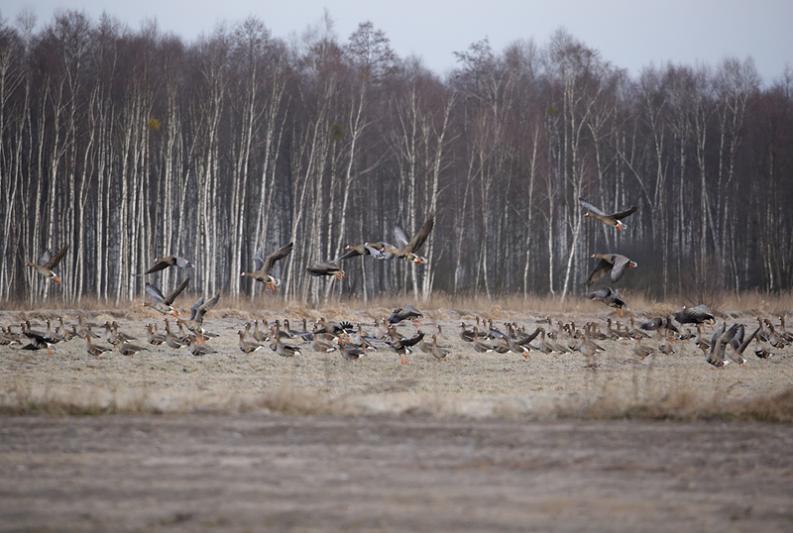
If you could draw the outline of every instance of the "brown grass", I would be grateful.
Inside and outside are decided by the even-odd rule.
[[[453,296],[437,292],[427,301],[416,301],[411,294],[372,298],[365,303],[358,297],[345,298],[317,306],[294,301],[286,302],[278,296],[260,295],[252,302],[249,297],[233,298],[223,295],[219,305],[213,312],[225,317],[241,318],[245,320],[280,314],[314,319],[323,316],[330,318],[342,317],[351,309],[366,311],[373,317],[379,317],[406,303],[412,303],[422,310],[436,313],[440,319],[451,312],[460,315],[476,313],[481,316],[494,319],[518,312],[529,312],[537,314],[576,313],[602,313],[609,310],[601,304],[576,295],[569,296],[565,300],[549,295],[530,295],[525,298],[520,295],[507,295],[491,299],[481,296]],[[676,311],[683,305],[708,304],[715,312],[723,314],[741,312],[769,315],[776,315],[793,311],[793,292],[767,294],[753,291],[740,293],[729,292],[711,293],[701,298],[692,299],[689,295],[671,296],[664,300],[652,297],[645,293],[626,290],[622,293],[633,313],[654,314],[667,314]],[[44,306],[21,300],[3,301],[0,310],[48,314],[62,310],[79,310],[88,314],[104,313],[117,318],[137,318],[160,315],[143,306],[143,299],[118,305],[91,297],[84,297],[80,303],[49,299]],[[183,314],[189,314],[189,307],[192,302],[192,296],[179,301]],[[40,311],[44,307],[47,311]]]
[[[737,399],[730,397],[734,384],[727,388],[717,383],[710,391],[687,380],[686,376],[679,376],[666,386],[653,379],[653,373],[660,370],[652,367],[634,373],[632,394],[617,394],[610,382],[604,382],[590,400],[566,403],[558,406],[555,414],[562,418],[603,420],[612,419],[670,420],[685,421],[708,420],[730,420],[774,422],[793,422],[793,388]]]
[[[298,416],[343,416],[375,414],[357,404],[312,391],[283,388],[261,394],[244,396],[234,395],[209,403],[198,397],[183,399],[178,403],[163,407],[147,390],[138,390],[133,393],[97,389],[70,394],[47,391],[36,393],[23,384],[17,384],[0,397],[0,416],[38,415],[53,416],[80,416],[206,413],[235,414],[250,412],[264,412]],[[793,422],[793,388],[752,398],[725,400],[729,395],[729,390],[702,391],[681,382],[663,390],[652,385],[640,394],[629,396],[613,394],[609,384],[603,385],[600,393],[590,400],[565,403],[540,411],[530,411],[514,399],[506,398],[496,403],[488,416],[499,418],[542,420],[547,419],[608,420],[621,419],[695,421],[701,420],[752,421],[783,423]],[[453,403],[436,398],[418,407],[414,406],[397,413],[404,416],[465,417],[472,415]]]

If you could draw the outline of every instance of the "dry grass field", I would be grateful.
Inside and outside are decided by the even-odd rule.
[[[793,347],[783,348],[766,361],[749,354],[747,364],[712,368],[691,341],[678,343],[677,353],[638,359],[632,352],[633,341],[599,341],[605,349],[591,366],[580,353],[520,355],[476,352],[458,336],[460,322],[473,323],[476,317],[517,323],[532,329],[543,319],[601,323],[610,311],[593,303],[544,301],[454,302],[442,300],[419,306],[426,314],[418,327],[430,333],[440,325],[451,354],[442,362],[417,350],[404,365],[391,350],[377,350],[354,362],[345,361],[339,353],[315,353],[307,344],[301,355],[286,359],[268,350],[246,355],[239,350],[237,332],[248,320],[289,318],[293,325],[323,317],[359,323],[374,334],[373,320],[387,315],[396,302],[332,305],[317,309],[281,306],[265,310],[244,304],[210,311],[205,327],[219,336],[208,343],[220,353],[195,358],[187,350],[153,346],[131,357],[113,353],[93,358],[79,339],[56,345],[53,355],[0,345],[0,530],[190,531],[220,528],[230,530],[412,530],[635,530],[706,529],[789,531],[793,523],[793,460],[788,452],[793,439]],[[774,319],[792,307],[788,298],[769,300],[755,296],[711,302],[722,320],[754,324],[757,315]],[[120,310],[85,304],[80,312],[95,322],[116,320],[145,346],[145,324],[161,318],[138,305]],[[71,323],[79,313],[72,309],[31,310],[21,307],[0,312],[0,325],[29,319],[37,324],[61,315]],[[674,311],[673,305],[642,300],[633,310],[637,320]],[[399,331],[411,335],[417,326],[406,324]]]
[[[10,413],[72,414],[271,411],[289,414],[418,414],[463,416],[612,418],[633,417],[692,419],[717,417],[793,421],[793,347],[776,350],[773,358],[764,361],[750,354],[746,364],[717,369],[708,365],[692,341],[679,342],[673,355],[659,354],[640,360],[632,352],[635,340],[598,341],[604,348],[593,369],[579,353],[545,354],[533,350],[526,358],[516,354],[478,353],[459,338],[459,322],[473,323],[476,316],[500,323],[509,320],[533,329],[544,319],[602,323],[609,310],[589,302],[573,301],[564,306],[548,301],[517,302],[432,302],[420,308],[427,314],[418,327],[431,334],[439,324],[443,330],[441,342],[452,350],[443,362],[417,350],[403,365],[396,354],[386,347],[353,362],[343,360],[339,353],[315,353],[307,343],[300,356],[285,359],[268,350],[245,354],[239,350],[237,332],[251,319],[290,318],[293,325],[323,317],[362,324],[369,334],[383,333],[371,323],[388,315],[394,302],[382,302],[364,307],[329,306],[316,310],[288,306],[265,311],[242,307],[213,309],[206,319],[206,329],[220,336],[208,344],[220,353],[194,358],[188,350],[146,345],[145,323],[162,321],[159,315],[136,305],[128,309],[92,310],[82,312],[97,323],[116,320],[148,350],[129,357],[112,352],[96,358],[87,354],[84,341],[76,339],[57,345],[54,355],[0,346],[0,409]],[[776,317],[785,311],[788,299],[765,301],[757,297],[740,302],[728,301],[720,305],[721,319],[741,322],[752,328],[756,316]],[[7,311],[0,314],[0,324],[10,324],[28,318],[43,325],[44,319],[63,315],[67,323],[77,320],[75,310]],[[674,311],[672,305],[646,302],[636,311],[636,321]],[[409,323],[398,328],[404,335],[412,335],[417,327]]]

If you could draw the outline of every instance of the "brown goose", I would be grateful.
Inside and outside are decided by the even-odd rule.
[[[49,355],[53,354],[52,346],[54,346],[58,341],[49,336],[37,333],[28,329],[29,330],[23,330],[23,334],[30,339],[31,342],[21,348],[24,350],[33,350],[35,351],[46,348]]]
[[[147,324],[146,327],[148,334],[148,340],[149,344],[157,346],[162,344],[167,341],[166,335],[156,332],[154,324]]]
[[[389,316],[387,320],[389,324],[396,324],[405,320],[422,318],[423,314],[413,306],[409,304],[405,305],[405,306],[395,309]]]
[[[356,257],[369,255],[376,259],[383,260],[393,258],[393,251],[397,249],[393,245],[379,241],[377,242],[366,242],[358,244],[347,244],[342,255],[337,260],[344,260]]]
[[[340,350],[344,359],[350,361],[354,361],[359,359],[365,355],[365,350],[361,347],[351,342],[346,334],[339,336],[338,341]]]
[[[143,274],[145,275],[160,271],[170,267],[176,266],[178,268],[192,268],[193,265],[187,259],[177,256],[169,255],[171,256],[164,256],[156,258],[153,265]]]
[[[245,339],[245,333],[242,329],[238,331],[239,339],[239,346],[241,351],[248,354],[263,348],[262,344]]]
[[[274,342],[270,344],[271,350],[276,352],[279,355],[283,357],[292,357],[296,355],[301,355],[300,349],[296,346],[289,344],[283,343],[280,337],[276,335]]]
[[[315,335],[313,342],[312,347],[315,351],[328,353],[335,351],[338,341],[338,345],[341,346],[341,338],[337,339],[333,335],[328,334]]]
[[[638,268],[638,263],[621,254],[595,253],[590,256],[595,259],[599,259],[599,263],[592,272],[587,280],[586,285],[589,286],[609,274],[612,282],[617,282],[623,275],[627,268]]]
[[[714,317],[707,306],[703,304],[688,308],[687,306],[683,306],[682,310],[675,313],[674,316],[675,320],[681,324],[701,324],[709,321],[713,321]]]
[[[609,226],[615,227],[616,231],[622,231],[626,226],[621,220],[636,212],[638,208],[634,206],[626,210],[612,214],[608,214],[581,198],[578,199],[582,207],[588,211],[583,215],[586,217],[595,219]]]
[[[644,359],[650,355],[654,354],[655,350],[653,347],[642,345],[642,338],[639,338],[637,342],[632,351],[634,355],[635,355],[641,359]]]
[[[178,316],[178,312],[171,306],[175,300],[187,286],[191,278],[186,278],[179,286],[166,297],[162,293],[158,287],[150,283],[145,283],[146,292],[155,300],[154,303],[146,303],[145,305],[154,309],[163,314],[170,314],[174,316]]]
[[[433,334],[432,336],[431,353],[435,359],[440,360],[445,359],[450,352],[448,348],[438,345],[437,334]]]
[[[738,330],[738,324],[735,324],[729,328],[726,328],[726,323],[722,323],[721,327],[716,329],[711,337],[710,350],[706,360],[708,363],[718,368],[724,367],[730,362],[726,357],[726,348],[735,336]]]
[[[203,320],[206,313],[217,304],[220,298],[220,293],[218,293],[208,301],[202,295],[191,307],[191,318],[188,320],[180,320],[177,322],[196,334],[205,334],[203,327]]]
[[[85,337],[86,345],[86,349],[89,354],[98,357],[105,352],[111,352],[112,348],[102,345],[96,345],[92,343],[91,336],[87,335]]]
[[[134,356],[137,352],[142,351],[147,351],[146,347],[143,347],[126,342],[122,342],[115,345],[115,349],[123,355],[128,356]]]
[[[411,348],[417,344],[423,339],[425,334],[419,330],[416,335],[410,338],[403,338],[393,337],[385,342],[400,356],[400,364],[406,364],[409,362],[405,356],[413,351]]]
[[[61,276],[57,273],[54,270],[65,255],[68,249],[68,245],[64,245],[54,256],[50,250],[43,252],[36,262],[26,262],[26,266],[32,267],[41,275],[52,280],[56,285],[60,285],[62,281]]]
[[[322,276],[333,276],[336,280],[340,280],[344,279],[345,273],[337,263],[333,262],[320,262],[310,265],[306,270],[310,275],[319,277]]]
[[[392,247],[386,246],[385,251],[389,252],[394,256],[403,258],[416,264],[423,264],[427,263],[427,259],[416,254],[428,237],[434,225],[434,213],[431,212],[427,219],[417,233],[409,241],[403,230],[399,227],[394,227],[394,236],[397,243],[398,247]]]
[[[285,257],[292,251],[293,246],[293,242],[289,242],[265,258],[261,250],[258,251],[255,257],[255,270],[250,272],[242,272],[241,277],[249,277],[258,282],[264,283],[265,287],[272,291],[276,291],[281,282],[278,278],[274,277],[271,272],[276,262]]]
[[[594,291],[593,291],[588,294],[589,299],[602,302],[610,307],[621,309],[625,306],[625,302],[619,295],[617,291],[609,287],[607,287]]]
[[[206,345],[206,338],[202,335],[198,335],[195,339],[191,346],[190,351],[193,356],[201,356],[210,354],[219,353],[217,351],[210,347]]]

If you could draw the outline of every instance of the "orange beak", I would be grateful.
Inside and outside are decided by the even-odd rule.
[[[60,275],[55,275],[53,278],[53,282],[57,285],[61,285],[62,280]]]

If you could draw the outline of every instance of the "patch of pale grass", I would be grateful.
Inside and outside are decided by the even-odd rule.
[[[554,413],[557,417],[592,420],[625,419],[693,421],[700,420],[723,420],[777,422],[793,422],[793,388],[742,398],[730,398],[731,388],[725,388],[717,382],[710,388],[705,388],[683,377],[664,384],[655,381],[652,376],[653,369],[648,369],[644,375],[637,373],[634,377],[634,390],[632,394],[623,394],[615,388],[614,384],[607,382],[591,397],[585,400],[571,400],[557,406]]]
[[[494,318],[517,312],[528,312],[538,314],[577,313],[602,313],[609,310],[603,305],[576,294],[570,295],[565,299],[550,295],[504,295],[493,298],[481,296],[452,296],[438,291],[429,300],[415,299],[411,293],[371,298],[366,302],[357,297],[346,297],[316,306],[293,300],[285,301],[280,295],[258,294],[253,301],[248,295],[233,298],[225,294],[221,296],[220,304],[212,311],[220,316],[247,319],[280,313],[314,320],[320,316],[331,318],[343,316],[351,310],[359,310],[379,317],[397,307],[411,303],[423,311],[435,312],[437,315],[475,313],[486,318]],[[753,291],[739,293],[729,292],[714,293],[692,299],[691,295],[673,295],[663,299],[653,297],[645,293],[626,289],[621,293],[628,303],[630,310],[636,313],[669,314],[685,305],[707,304],[715,311],[724,313],[740,311],[758,314],[782,314],[793,310],[793,292],[770,294]],[[0,302],[0,310],[26,312],[76,310],[89,314],[106,313],[119,317],[140,318],[159,315],[143,305],[144,301],[140,299],[115,305],[111,302],[85,296],[79,303],[52,299],[42,303],[14,300]],[[180,297],[176,307],[187,315],[195,295]]]

